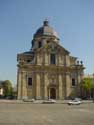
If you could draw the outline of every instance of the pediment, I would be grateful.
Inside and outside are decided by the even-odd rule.
[[[55,42],[51,42],[45,45],[41,48],[39,48],[38,47],[37,52],[47,52],[56,53],[60,53],[66,55],[68,55],[70,52],[60,45]]]

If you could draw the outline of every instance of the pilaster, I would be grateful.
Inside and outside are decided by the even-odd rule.
[[[17,99],[22,99],[22,76],[21,71],[18,70],[17,77]]]
[[[45,53],[45,65],[48,65],[49,61],[48,63],[49,60],[49,56],[48,53]]]
[[[77,93],[79,97],[80,95],[80,89],[81,77],[80,73],[78,73],[77,80]]]
[[[23,99],[27,99],[27,81],[26,72],[24,70],[22,73],[22,97]]]
[[[71,93],[71,84],[70,73],[66,73],[66,97],[69,97]]]
[[[69,66],[70,66],[70,58],[67,54],[66,59],[66,65]]]
[[[44,99],[47,99],[48,97],[48,93],[47,89],[48,83],[49,82],[48,79],[47,73],[45,73],[44,76]]]
[[[38,73],[36,73],[36,99],[41,99],[40,90],[40,80],[41,82],[40,78],[40,74]]]
[[[63,75],[59,74],[59,99],[62,99],[62,76]]]

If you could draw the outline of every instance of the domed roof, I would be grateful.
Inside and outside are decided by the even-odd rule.
[[[50,36],[55,36],[57,39],[57,34],[53,29],[53,28],[49,26],[49,23],[46,19],[43,23],[43,26],[38,29],[34,35],[34,37],[43,36],[43,35]]]

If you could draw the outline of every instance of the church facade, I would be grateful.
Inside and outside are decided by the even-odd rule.
[[[31,98],[38,99],[65,99],[74,96],[80,96],[80,85],[83,77],[83,73],[84,67],[82,63],[82,61],[78,62],[76,57],[70,56],[70,52],[64,48],[64,47],[59,44],[59,39],[56,32],[55,32],[51,26],[49,26],[49,23],[46,19],[43,23],[43,26],[38,29],[34,35],[31,44],[32,42],[32,45],[30,51],[19,53],[17,56],[18,66],[17,64],[18,69],[17,76],[17,94],[18,92],[17,98],[20,99],[33,99]]]

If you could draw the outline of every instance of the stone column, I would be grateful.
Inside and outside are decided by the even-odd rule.
[[[80,73],[78,73],[78,83],[76,84],[80,84],[81,80]]]
[[[49,60],[49,56],[48,53],[45,53],[45,65],[48,65],[49,61],[48,63]]]
[[[47,89],[48,83],[48,77],[46,72],[44,75],[44,99],[48,99],[48,93]]]
[[[56,54],[56,65],[59,65],[59,56],[60,55]]]
[[[70,58],[67,54],[66,59],[66,65],[69,66],[70,66]]]
[[[71,93],[71,82],[70,77],[70,73],[66,73],[66,97],[69,97]]]
[[[63,87],[63,93],[62,91],[63,95],[62,93],[63,97],[64,100],[66,97],[66,75],[67,74],[63,73],[63,79],[62,77],[63,83],[62,87],[63,85],[62,89]]]
[[[22,80],[21,76],[22,77],[21,71],[18,70],[17,77],[17,99],[22,99],[22,81],[20,80]]]
[[[26,72],[24,70],[22,73],[22,97],[23,99],[27,99],[27,79]]]
[[[59,74],[59,99],[62,99],[62,76],[63,75]]]
[[[41,99],[40,92],[40,74],[38,73],[36,73],[36,99]]]
[[[42,59],[41,54],[38,54],[37,52],[37,65],[41,65],[42,63]]]
[[[63,56],[60,54],[58,55],[59,61],[59,65],[63,65],[63,59],[62,61]]]
[[[77,95],[80,96],[80,86],[81,78],[80,73],[78,73],[77,80]]]
[[[40,78],[41,79],[40,90],[41,99],[44,99],[44,71],[41,71]]]
[[[35,88],[36,84],[36,80],[35,73],[36,72],[32,71],[32,98],[35,98],[36,93],[35,95],[36,91],[36,86]]]

